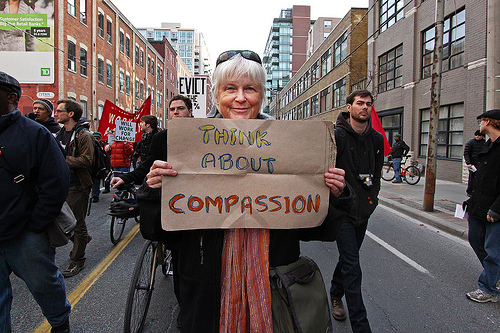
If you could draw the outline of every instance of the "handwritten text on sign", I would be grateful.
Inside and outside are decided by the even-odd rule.
[[[309,122],[256,120],[202,119],[185,119],[175,118],[168,123],[168,160],[178,172],[177,177],[163,177],[162,210],[162,225],[165,230],[176,230],[210,228],[292,228],[311,227],[320,224],[326,215],[328,208],[329,191],[324,182],[324,174],[333,161],[333,142],[325,122]]]

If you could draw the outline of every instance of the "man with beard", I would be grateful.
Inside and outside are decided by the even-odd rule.
[[[344,221],[337,239],[337,245],[339,253],[339,259],[333,275],[330,292],[333,318],[342,322],[347,318],[342,299],[345,294],[352,329],[354,333],[371,331],[361,293],[361,284],[362,274],[359,259],[359,251],[366,232],[368,220],[378,203],[378,195],[380,188],[380,178],[384,155],[384,147],[383,136],[372,128],[371,117],[373,98],[370,92],[366,90],[358,90],[350,94],[346,99],[347,112],[342,112],[337,119],[335,130],[335,136],[337,147],[336,167],[346,170],[345,180],[352,187],[356,195],[355,203]]]

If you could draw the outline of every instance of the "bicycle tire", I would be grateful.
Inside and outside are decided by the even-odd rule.
[[[381,176],[383,180],[390,181],[394,179],[395,177],[394,169],[392,165],[393,164],[385,164],[382,169],[382,171]]]
[[[406,168],[405,175],[405,180],[408,184],[413,185],[417,184],[419,181],[421,177],[421,176],[420,172],[418,168],[414,166],[408,166],[410,167]]]
[[[128,218],[123,218],[112,216],[110,226],[110,238],[111,242],[115,245],[120,241],[123,234],[127,219]]]
[[[124,333],[139,333],[143,330],[152,295],[154,284],[155,273],[157,265],[156,258],[156,248],[159,243],[148,240],[144,244],[135,266],[130,285],[126,303],[124,323]]]

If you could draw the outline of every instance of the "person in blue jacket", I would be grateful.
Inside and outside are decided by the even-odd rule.
[[[68,193],[70,175],[63,151],[51,133],[43,126],[21,115],[17,107],[21,92],[21,88],[17,80],[4,72],[0,72],[0,207],[0,332],[11,332],[10,310],[12,303],[12,290],[9,276],[13,272],[25,282],[52,327],[52,332],[69,332],[69,318],[71,307],[66,295],[64,278],[55,264],[55,248],[51,247],[46,228],[59,214]]]

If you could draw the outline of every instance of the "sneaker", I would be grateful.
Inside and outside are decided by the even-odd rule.
[[[52,327],[51,332],[52,333],[70,333],[70,331],[69,318],[61,325],[56,327]]]
[[[85,263],[83,262],[79,263],[75,262],[71,262],[67,269],[61,272],[62,274],[65,278],[74,276],[78,274],[79,272],[85,268]]]
[[[346,313],[344,308],[343,301],[340,299],[331,297],[332,310],[332,314],[334,319],[338,321],[344,321],[346,318]]]
[[[92,200],[93,203],[95,203],[99,202],[99,197],[93,197]]]
[[[492,302],[498,302],[498,300],[497,296],[489,294],[479,289],[475,290],[475,291],[467,293],[466,295],[469,299],[479,303]]]
[[[402,180],[397,181],[399,180],[393,180],[392,183],[402,183]]]

